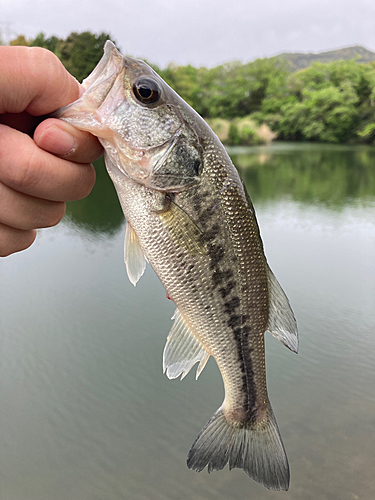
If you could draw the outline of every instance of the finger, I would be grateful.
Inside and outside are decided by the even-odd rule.
[[[31,246],[35,239],[37,234],[36,230],[25,231],[10,227],[0,223],[0,257],[4,257],[8,256],[13,253],[21,251]]]
[[[39,148],[30,137],[4,125],[0,125],[0,181],[15,190],[35,197],[53,201],[71,201],[83,198],[90,193],[95,181],[95,171],[92,165],[75,163],[55,156]]]
[[[34,116],[38,116],[50,113],[72,102],[78,98],[82,91],[81,87],[74,77],[68,73],[58,58],[50,51],[37,47],[10,47],[0,46],[0,113],[19,113],[26,111]]]
[[[97,138],[88,132],[81,131],[65,122],[57,119],[47,119],[40,124],[35,131],[34,136],[34,140],[38,146],[46,151],[78,163],[91,163],[100,157],[103,153],[103,149]]]
[[[0,184],[0,223],[17,229],[26,230],[56,226],[60,222],[65,213],[65,203],[61,202],[55,202],[33,197],[16,191],[1,183]]]

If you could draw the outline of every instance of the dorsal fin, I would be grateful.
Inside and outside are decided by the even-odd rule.
[[[146,261],[145,257],[141,248],[137,236],[128,221],[126,224],[125,238],[124,245],[124,261],[126,265],[127,272],[130,282],[135,286],[140,278],[143,274],[145,270],[146,266]]]
[[[199,362],[196,374],[197,379],[208,361],[209,355],[204,348],[191,332],[188,326],[177,309],[173,317],[174,323],[167,339],[163,354],[163,372],[171,379],[178,378],[181,374],[181,380],[187,375],[195,363]]]
[[[289,303],[288,299],[270,268],[268,268],[269,296],[269,317],[267,326],[267,330],[276,338],[280,340],[284,345],[294,352],[298,354],[298,335],[297,324],[293,312]]]

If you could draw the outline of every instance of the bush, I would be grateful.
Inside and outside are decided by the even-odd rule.
[[[229,145],[240,145],[241,143],[241,139],[238,127],[235,122],[231,122],[230,125],[228,136],[226,143]]]
[[[218,137],[220,141],[224,142],[227,140],[229,132],[230,126],[230,122],[227,120],[219,118],[216,118],[212,119],[208,119],[206,120],[209,125],[216,134]]]
[[[358,136],[362,141],[367,143],[371,143],[375,142],[375,123],[369,123],[362,129],[357,131]]]
[[[265,123],[260,126],[259,127],[251,117],[247,116],[247,117],[236,119],[231,121],[222,119],[211,119],[206,121],[223,143],[227,145],[231,145],[235,146],[239,145],[250,146],[268,143],[276,137],[276,133],[275,135]]]

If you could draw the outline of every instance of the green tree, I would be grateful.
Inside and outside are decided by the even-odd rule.
[[[328,87],[317,90],[306,89],[302,91],[302,98],[301,102],[289,103],[281,107],[280,120],[278,126],[278,130],[283,138],[295,140],[295,139],[314,140],[329,142],[343,142],[347,140],[351,137],[352,131],[357,119],[357,111],[356,106],[358,98],[350,83],[347,82],[338,88],[333,86]]]
[[[19,35],[14,39],[9,42],[9,45],[12,46],[26,46],[30,45],[30,42],[26,40],[25,36],[21,34],[22,35]]]
[[[31,46],[36,46],[45,48],[56,54],[60,59],[68,71],[80,81],[87,77],[90,72],[92,71],[103,55],[103,50],[106,40],[111,39],[110,35],[103,32],[97,35],[87,31],[81,33],[73,32],[65,39],[61,39],[55,36],[46,37],[46,35],[41,31],[35,38],[28,43]]]
[[[34,39],[29,42],[30,47],[31,46],[42,47],[49,50],[53,52],[57,55],[57,47],[60,42],[61,44],[61,39],[55,36],[48,37],[46,38],[45,34],[41,31]]]
[[[103,33],[96,35],[88,31],[80,33],[73,32],[69,35],[66,40],[61,40],[57,42],[55,52],[61,60],[68,71],[80,81],[87,77],[98,63],[102,56],[105,42],[111,38],[109,34]]]
[[[214,68],[210,72],[210,79],[208,87],[209,91],[207,105],[210,117],[221,117],[226,118],[243,117],[261,110],[263,100],[267,94],[269,87],[273,81],[274,88],[281,85],[287,74],[286,64],[278,59],[274,58],[267,59],[259,59],[251,63],[243,64],[236,62],[231,63]]]
[[[208,105],[208,96],[211,87],[209,83],[209,70],[203,67],[199,68],[196,68],[190,65],[186,66],[177,66],[170,63],[166,69],[154,68],[165,81],[202,116],[209,116],[210,114]]]
[[[337,61],[330,63],[315,63],[310,67],[292,74],[287,78],[281,93],[273,92],[272,85],[269,86],[270,95],[264,98],[258,120],[262,118],[282,139],[295,140],[314,140],[330,142],[343,142],[359,139],[366,140],[373,137],[370,128],[364,129],[363,125],[374,123],[374,108],[372,100],[375,78],[375,66],[371,64],[363,65],[353,61]]]

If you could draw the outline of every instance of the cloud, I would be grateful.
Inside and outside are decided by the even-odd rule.
[[[145,0],[141,2],[118,0],[54,0],[52,9],[50,0],[0,0],[3,21],[0,25],[4,30],[5,22],[10,22],[14,34],[22,33],[31,38],[41,31],[63,37],[74,31],[110,32],[123,51],[164,66],[170,62],[210,66],[234,59],[246,61],[259,57],[271,56],[284,51],[319,51],[351,45],[364,45],[375,50],[375,31],[372,26],[375,15],[375,2],[371,0],[285,0],[265,0],[261,2],[252,0],[238,0],[234,3],[223,0]]]

